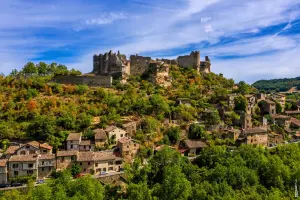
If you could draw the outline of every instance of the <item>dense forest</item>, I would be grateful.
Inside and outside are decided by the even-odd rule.
[[[8,191],[1,194],[0,199],[7,200],[63,200],[67,199],[98,200],[112,200],[117,199],[140,200],[152,200],[156,199],[169,200],[186,200],[235,199],[244,200],[248,199],[257,200],[274,200],[293,199],[295,194],[295,182],[300,180],[300,148],[299,144],[284,145],[271,150],[267,150],[259,147],[246,146],[242,146],[233,151],[229,151],[225,146],[212,146],[203,150],[193,164],[186,157],[182,157],[178,152],[170,148],[164,148],[153,155],[146,154],[135,160],[133,164],[126,167],[125,174],[127,184],[123,186],[102,186],[98,180],[94,179],[90,176],[83,177],[73,180],[69,171],[60,172],[56,174],[56,178],[50,181],[46,184],[35,187],[30,182],[28,188],[23,192],[15,190]],[[141,165],[144,159],[148,160],[147,164]]]
[[[257,81],[251,85],[261,91],[270,92],[284,92],[289,91],[291,88],[296,87],[294,88],[300,90],[300,77],[296,77],[296,78],[275,79],[269,80],[263,80]]]

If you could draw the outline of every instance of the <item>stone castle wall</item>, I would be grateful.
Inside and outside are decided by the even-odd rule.
[[[107,87],[111,87],[112,85],[112,76],[109,75],[105,76],[96,75],[94,76],[57,76],[53,78],[52,82],[54,82],[62,84],[81,85],[96,86]]]
[[[130,75],[137,76],[137,75],[141,75],[148,71],[149,66],[151,59],[151,57],[146,57],[135,55],[131,55],[130,58]]]
[[[192,51],[190,55],[183,56],[179,56],[177,59],[178,60],[178,64],[180,67],[187,68],[193,68],[199,70],[200,68],[200,52],[198,51]]]

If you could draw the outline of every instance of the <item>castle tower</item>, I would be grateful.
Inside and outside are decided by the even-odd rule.
[[[93,71],[92,72],[96,74],[100,73],[99,72],[100,65],[99,61],[99,57],[96,55],[94,55],[93,58]]]
[[[196,52],[192,52],[193,56],[193,68],[199,71],[200,67],[200,52],[198,51],[194,51]]]

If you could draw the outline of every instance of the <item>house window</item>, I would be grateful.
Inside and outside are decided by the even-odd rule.
[[[32,175],[33,174],[33,170],[28,170],[27,173],[28,175]]]
[[[75,161],[75,156],[71,156],[71,161]]]
[[[51,167],[48,167],[49,171],[51,171]]]
[[[103,168],[103,171],[106,172],[106,168]]]
[[[47,153],[47,150],[43,150],[43,153]]]
[[[95,163],[95,167],[98,167],[98,163]]]
[[[42,165],[44,165],[44,161],[42,161]]]
[[[90,162],[88,162],[88,165],[90,165]]]
[[[88,171],[86,170],[88,169],[84,169],[84,172]]]
[[[28,167],[31,168],[33,167],[33,164],[28,164]]]
[[[80,162],[80,166],[82,166],[82,162]]]
[[[62,157],[61,160],[63,163],[65,161],[64,157]]]
[[[73,149],[73,145],[72,144],[70,148]]]
[[[31,146],[26,146],[27,149],[31,148],[29,147]]]
[[[113,165],[113,162],[109,162],[109,165]]]
[[[20,152],[20,155],[26,155],[26,151],[24,150]]]
[[[14,175],[18,175],[18,171],[14,171]]]
[[[29,154],[35,154],[37,152],[35,150],[31,150],[30,149]]]
[[[13,168],[18,168],[18,164],[13,164]]]
[[[109,167],[109,171],[113,171],[113,167]]]
[[[44,172],[44,168],[42,168],[42,172]]]
[[[123,137],[123,134],[121,134],[121,137]]]
[[[122,161],[116,161],[116,165],[118,165],[122,164]]]

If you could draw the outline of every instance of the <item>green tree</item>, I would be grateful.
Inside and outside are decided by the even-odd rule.
[[[73,163],[71,167],[71,173],[73,177],[81,173],[81,166],[77,163]]]
[[[191,124],[189,128],[188,137],[190,139],[209,139],[210,137],[207,133],[202,125],[198,124]]]
[[[39,75],[43,75],[47,74],[47,70],[48,66],[47,64],[43,62],[39,62],[39,63],[36,67]]]
[[[148,187],[147,183],[143,183],[135,184],[132,183],[128,185],[127,194],[128,196],[128,200],[151,200],[153,199],[151,193],[150,189]]]
[[[34,63],[30,62],[28,62],[23,68],[23,72],[26,74],[30,74],[31,75],[37,73],[37,69]]]
[[[172,127],[168,129],[165,134],[168,136],[169,141],[173,144],[174,144],[178,143],[180,139],[180,135],[181,131],[179,127]]]
[[[248,102],[247,104],[247,100],[244,96],[240,95],[236,97],[235,97],[234,101],[235,103],[235,107],[234,109],[239,111],[243,111],[245,112],[247,108]]]

